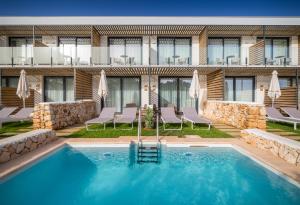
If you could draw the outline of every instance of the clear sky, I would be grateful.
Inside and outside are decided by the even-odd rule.
[[[54,0],[0,0],[1,4],[0,11],[0,16],[300,16],[300,0],[217,0],[136,0]]]

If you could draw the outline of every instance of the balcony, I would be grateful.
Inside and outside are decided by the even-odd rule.
[[[118,67],[145,67],[149,66],[162,67],[168,66],[177,67],[197,66],[198,67],[294,67],[299,65],[298,60],[298,48],[289,48],[288,52],[284,53],[280,51],[265,54],[264,48],[258,47],[240,48],[239,53],[217,54],[211,56],[207,55],[206,48],[199,48],[200,57],[199,61],[195,60],[196,55],[192,55],[192,51],[188,51],[185,49],[178,49],[175,53],[167,51],[165,52],[158,52],[157,49],[137,50],[133,49],[125,52],[121,49],[116,48],[112,49],[109,47],[97,47],[85,46],[83,47],[0,47],[0,67],[7,67],[80,67],[103,67],[107,66]]]

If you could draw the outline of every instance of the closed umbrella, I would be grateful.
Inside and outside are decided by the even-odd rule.
[[[193,76],[190,88],[189,89],[189,94],[191,98],[195,98],[194,99],[199,97],[200,90],[200,86],[198,74],[197,70],[195,70],[193,74]]]
[[[275,99],[279,98],[281,95],[280,85],[279,83],[278,76],[278,72],[274,70],[272,73],[272,76],[269,89],[268,91],[268,95],[272,100],[272,106],[273,108],[274,104]]]
[[[23,106],[25,109],[25,99],[29,97],[30,95],[30,90],[29,88],[27,79],[25,70],[23,69],[20,74],[20,76],[19,80],[16,94],[17,94],[19,98],[23,100]]]
[[[105,99],[108,94],[108,90],[107,81],[105,73],[104,69],[103,71],[102,69],[99,83],[98,92],[98,96],[99,94],[100,98],[103,98],[105,102]]]

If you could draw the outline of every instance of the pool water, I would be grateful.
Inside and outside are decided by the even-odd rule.
[[[188,204],[252,204],[278,204],[282,205],[295,204],[300,205],[300,189],[232,148],[162,148],[161,162],[157,164],[136,164],[135,148],[73,148],[66,146],[18,173],[0,182],[0,204],[5,205],[36,205],[40,204],[47,205],[74,205],[137,204],[161,204],[165,205]]]

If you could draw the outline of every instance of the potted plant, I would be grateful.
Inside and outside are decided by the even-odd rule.
[[[154,125],[154,112],[152,108],[148,107],[146,110],[145,119],[145,129],[152,129]]]

